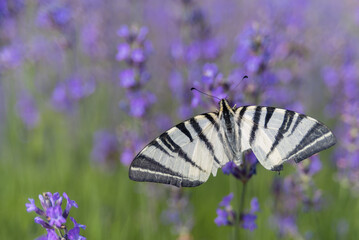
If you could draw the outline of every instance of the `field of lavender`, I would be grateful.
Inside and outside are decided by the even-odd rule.
[[[0,225],[0,239],[140,239],[355,239],[359,232],[359,2],[354,0],[303,1],[259,0],[250,1],[138,0],[105,1],[93,0],[0,0],[0,196],[1,202]],[[307,114],[326,124],[337,136],[337,145],[297,164],[287,162],[280,174],[265,170],[250,152],[246,156],[245,170],[228,165],[200,187],[180,189],[166,185],[134,182],[128,179],[128,169],[133,158],[144,145],[175,124],[199,113],[213,111],[218,108],[218,100],[189,89],[193,87],[219,98],[227,97],[231,104],[275,106]]]

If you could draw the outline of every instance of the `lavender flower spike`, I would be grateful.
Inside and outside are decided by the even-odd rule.
[[[70,209],[73,207],[79,208],[77,204],[74,200],[70,200],[67,194],[63,193],[63,197],[59,193],[57,192],[53,194],[50,192],[44,192],[39,198],[43,209],[39,209],[35,204],[34,199],[29,198],[30,203],[26,203],[26,208],[28,212],[35,211],[39,215],[34,218],[35,223],[39,224],[47,230],[47,235],[43,235],[36,239],[43,240],[43,239],[52,240],[66,239],[69,240],[82,240],[87,239],[80,235],[80,228],[84,229],[87,227],[84,225],[78,224],[74,218],[70,217],[74,224],[74,228],[68,231],[66,224],[66,220],[69,214]],[[62,201],[64,197],[67,201],[65,210],[62,209]]]

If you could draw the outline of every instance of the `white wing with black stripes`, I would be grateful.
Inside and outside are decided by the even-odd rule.
[[[273,170],[282,170],[282,163],[292,159],[297,163],[309,157],[318,152],[333,146],[336,142],[334,135],[325,125],[314,119],[305,115],[291,111],[272,107],[250,106],[247,106],[236,109],[236,115],[240,124],[241,134],[241,143],[244,149],[251,149],[259,161],[266,169]]]
[[[179,187],[193,187],[206,182],[211,172],[216,175],[217,169],[221,167],[233,157],[223,144],[223,140],[219,132],[218,116],[217,113],[206,113],[190,119],[177,125],[164,133],[147,145],[135,158],[131,164],[129,174],[130,179],[137,181],[142,181],[155,182],[169,184]]]
[[[233,161],[239,166],[242,162],[242,156],[244,151],[251,149],[261,164],[267,169],[277,171],[282,170],[282,163],[291,160],[299,162],[320,151],[330,147],[336,143],[336,139],[330,130],[324,125],[312,118],[292,111],[272,107],[246,106],[238,108],[231,108],[226,100],[222,99],[220,103],[220,109],[218,113],[208,113],[197,116],[179,124],[164,133],[147,145],[135,158],[131,164],[129,172],[130,180],[154,182],[169,184],[179,187],[190,187],[197,186],[207,181],[211,172],[215,176],[219,168],[229,161]]]

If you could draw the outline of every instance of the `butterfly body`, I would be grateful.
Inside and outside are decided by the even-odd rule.
[[[241,164],[244,151],[251,149],[261,164],[268,170],[278,171],[282,169],[282,163],[291,160],[299,162],[314,154],[335,144],[335,137],[327,127],[311,117],[288,110],[271,107],[256,106],[230,107],[226,99],[221,99],[219,111],[201,114],[176,125],[155,139],[142,150],[134,159],[130,166],[129,175],[130,179],[137,181],[143,181],[163,183],[181,187],[192,187],[197,186],[207,181],[211,172],[215,176],[218,169],[230,161],[234,161],[237,165]]]

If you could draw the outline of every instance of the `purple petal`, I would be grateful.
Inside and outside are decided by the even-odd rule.
[[[61,207],[57,205],[58,206],[48,208],[46,213],[50,220],[49,219],[49,224],[52,226],[61,227],[62,224],[66,223],[66,219],[62,216],[62,211]]]
[[[34,240],[48,240],[48,239],[47,235],[43,235],[39,237]]]
[[[219,206],[224,207],[228,207],[230,206],[230,202],[232,201],[234,195],[233,194],[233,193],[228,194],[230,195],[225,196],[219,204]]]
[[[34,211],[39,215],[45,216],[45,215],[44,211],[38,208],[35,204],[35,203],[34,199],[29,198],[28,201],[29,199],[30,203],[26,203],[25,205],[27,209],[27,213],[28,212]]]
[[[50,240],[58,240],[60,239],[57,235],[55,231],[56,230],[51,229],[47,229],[47,239]]]
[[[222,168],[222,172],[227,175],[231,174],[237,166],[236,165],[233,161],[229,161],[231,162],[227,162]]]
[[[228,217],[229,215],[227,214],[229,213],[224,210],[219,208],[215,211],[217,212],[217,216],[214,221],[215,222],[217,226],[222,226],[227,225],[229,224]]]
[[[135,49],[132,52],[131,57],[134,62],[139,63],[143,62],[145,59],[145,55],[143,51],[143,49],[139,48]]]
[[[136,83],[136,75],[134,69],[124,69],[120,74],[120,85],[125,88],[129,88],[134,86]]]
[[[253,214],[244,214],[242,217],[242,226],[244,229],[248,229],[248,230],[252,231],[257,228],[257,226],[255,222],[255,221],[257,218],[257,216]]]
[[[29,199],[30,203],[26,203],[25,205],[27,209],[27,212],[35,211],[37,207],[36,207],[34,199],[29,198],[28,201]]]
[[[260,210],[258,199],[255,197],[253,198],[252,199],[250,205],[251,203],[251,213],[254,213]]]
[[[315,174],[321,170],[322,166],[322,164],[318,156],[319,155],[315,155],[310,158],[311,160],[309,167],[309,172],[308,170],[309,175],[313,176]]]
[[[78,208],[78,207],[77,203],[73,200],[69,199],[68,195],[64,192],[63,195],[67,201],[66,207],[64,211],[63,212],[62,216],[66,219],[68,216],[69,212],[72,207],[74,207]]]
[[[70,217],[71,221],[73,222],[75,227],[80,227],[78,228],[86,229],[86,226],[81,224],[78,224],[76,220],[72,217]]]
[[[52,226],[48,225],[50,224],[48,223],[40,217],[35,217],[34,222],[35,220],[35,223],[42,225],[42,227],[49,229],[52,229]]]
[[[134,153],[132,149],[130,148],[125,148],[122,152],[121,157],[121,161],[124,165],[129,166],[132,161],[134,157]]]
[[[116,57],[117,60],[120,61],[127,59],[129,56],[131,51],[131,47],[127,43],[123,43],[119,45],[118,45],[117,49],[118,51]]]
[[[130,31],[127,25],[124,25],[120,27],[117,31],[117,35],[121,37],[126,38],[130,35]]]
[[[137,41],[141,43],[142,42],[145,40],[149,31],[147,27],[146,26],[142,26],[144,27],[141,27],[138,33],[137,37]]]

